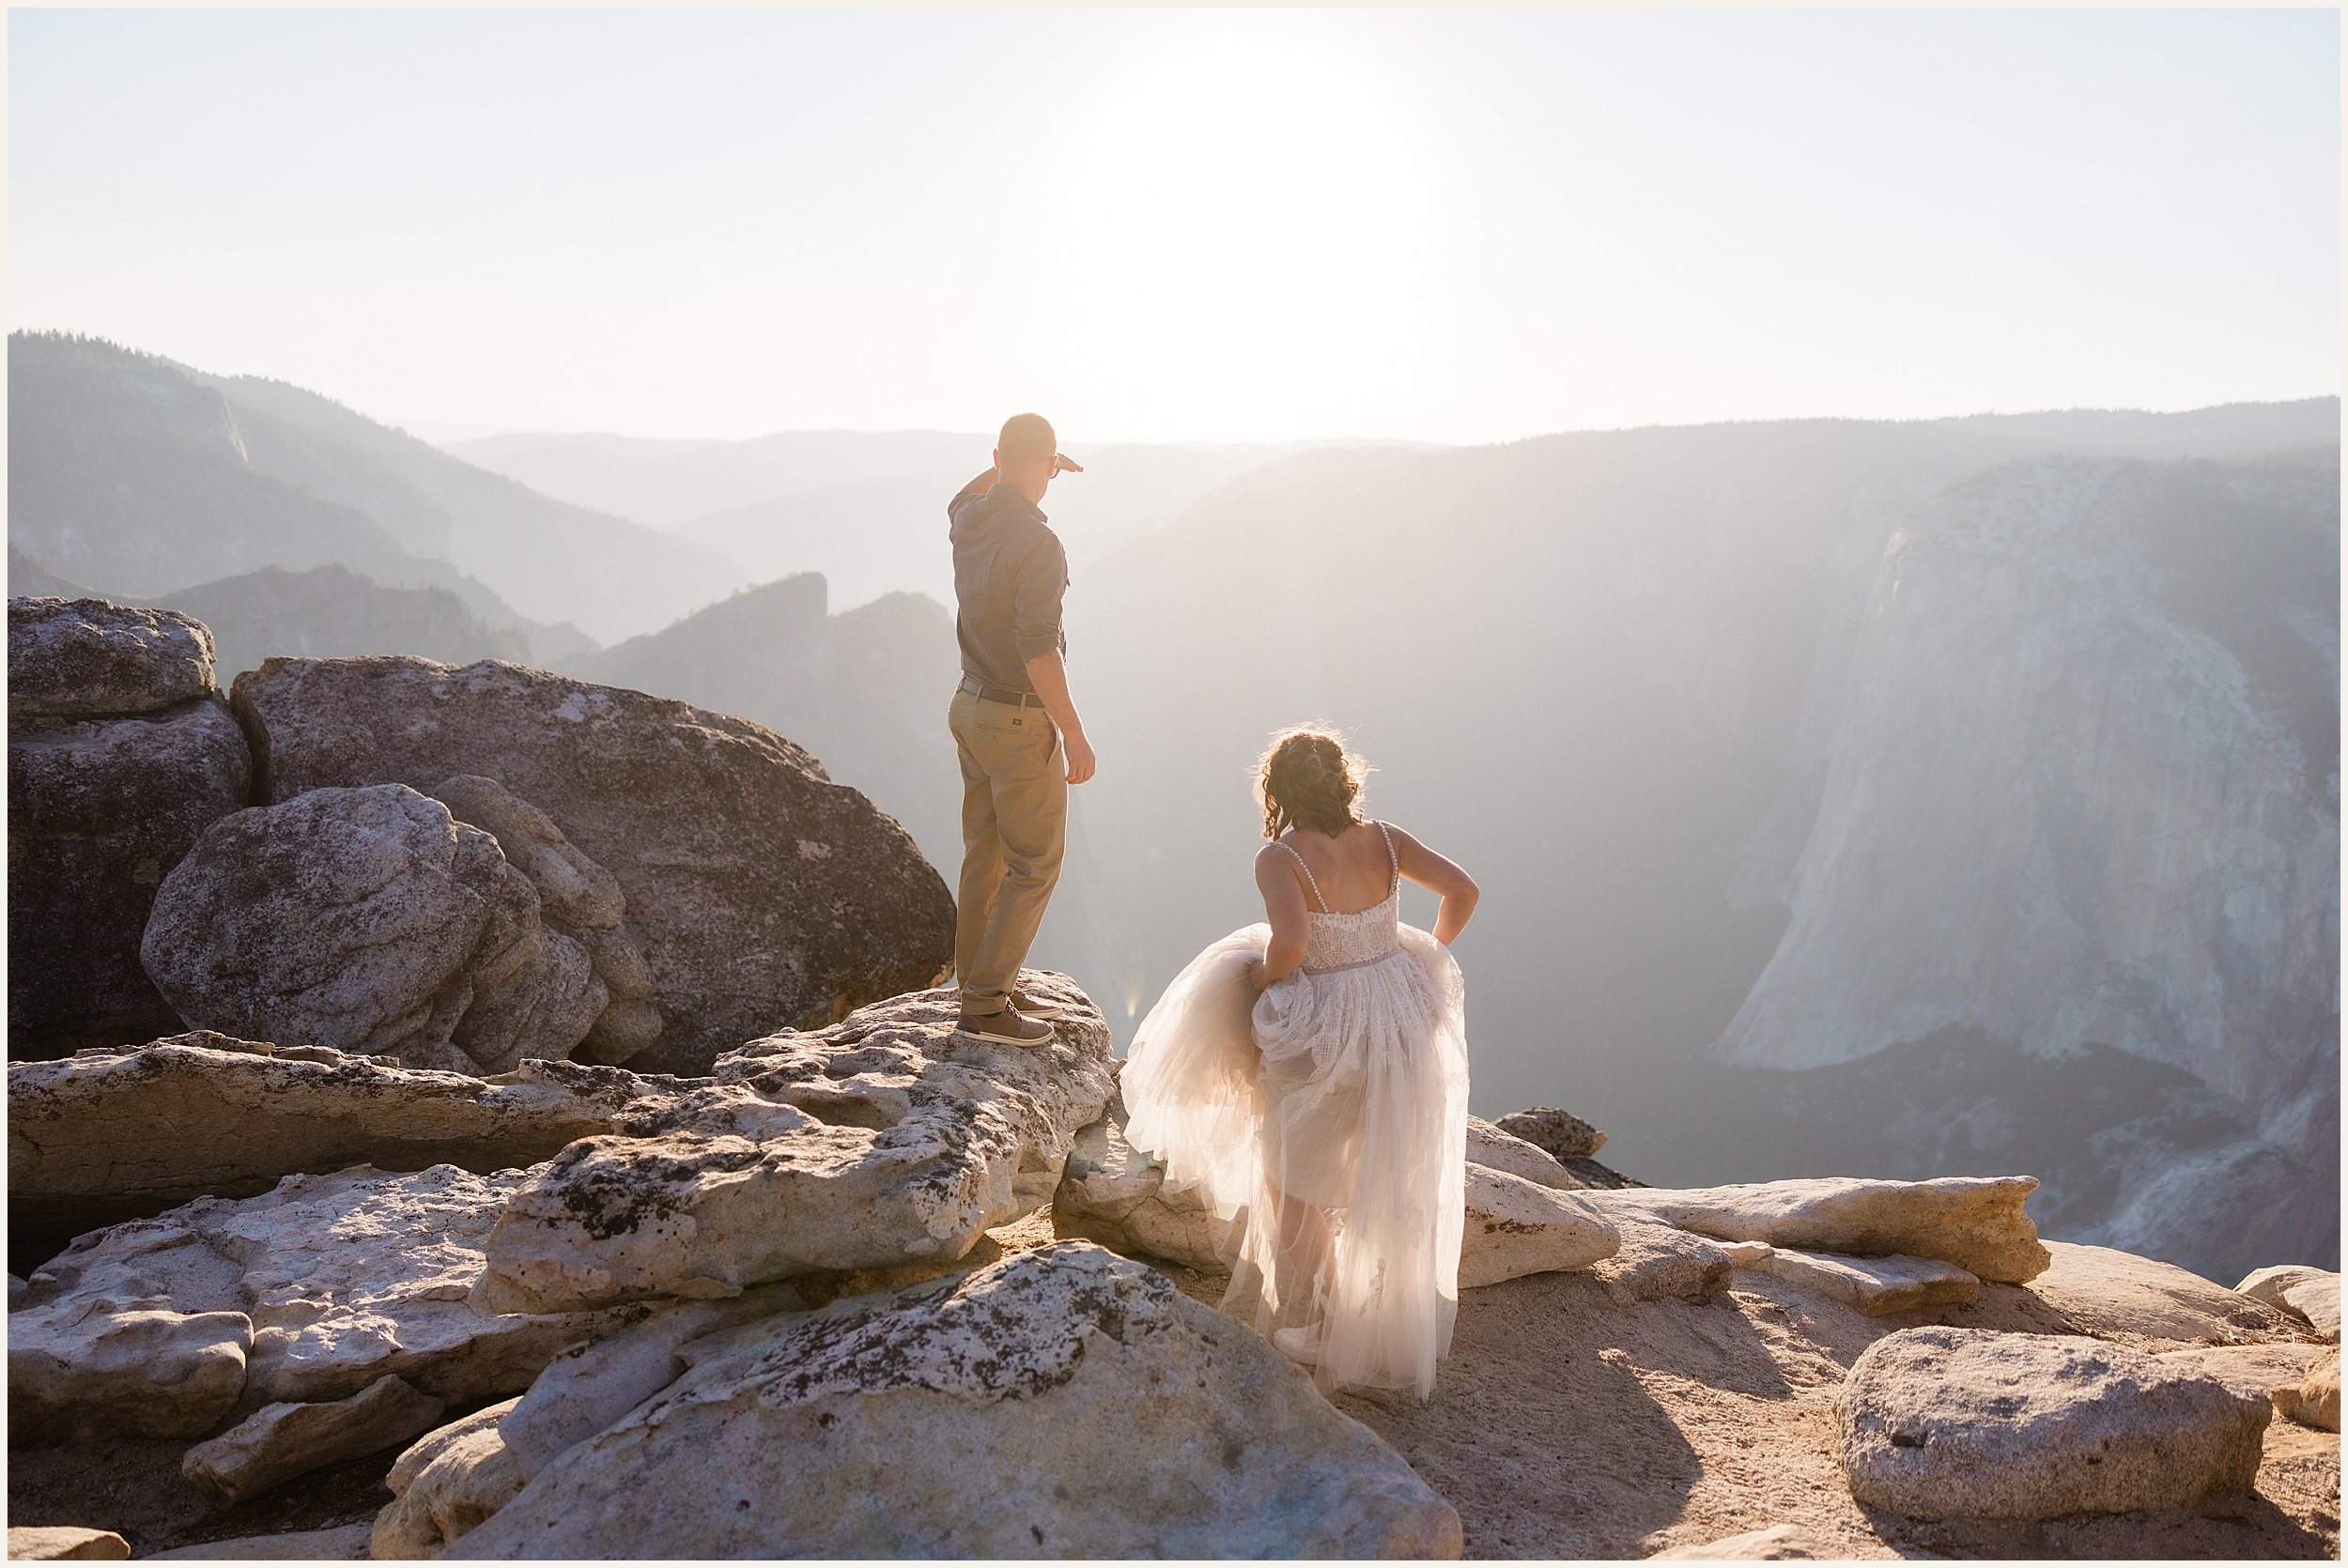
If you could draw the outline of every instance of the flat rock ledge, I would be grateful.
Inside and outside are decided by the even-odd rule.
[[[1077,1131],[1100,1116],[1112,1090],[1109,1032],[1098,1009],[1067,977],[1028,971],[1020,984],[1044,1005],[1054,1038],[1036,1048],[993,1045],[957,1033],[958,997],[950,987],[911,993],[860,1010],[829,1028],[772,1034],[720,1057],[715,1086],[690,1091],[656,1112],[624,1119],[622,1132],[575,1143],[517,1191],[487,1241],[487,1267],[473,1299],[487,1311],[564,1312],[655,1296],[729,1297],[753,1285],[817,1270],[861,1268],[964,1256],[985,1232],[1050,1205]]]
[[[2050,1257],[2022,1205],[2039,1184],[2033,1176],[1951,1176],[1914,1182],[1841,1177],[1799,1179],[1694,1190],[1630,1189],[1592,1195],[1605,1213],[1657,1221],[1720,1241],[1762,1241],[1774,1247],[1860,1256],[1905,1256],[1943,1260],[1986,1281],[2025,1284],[2048,1268]]]
[[[287,1175],[335,1172],[360,1163],[395,1171],[450,1164],[479,1174],[544,1162],[576,1140],[612,1130],[625,1106],[682,1092],[680,1081],[568,1062],[523,1062],[514,1072],[487,1081],[459,1072],[401,1068],[393,1059],[310,1045],[276,1045],[198,1030],[134,1048],[92,1050],[60,1060],[8,1065],[9,1220],[19,1233],[61,1241],[105,1224],[153,1216],[200,1196],[244,1197],[267,1192]]]
[[[615,1424],[553,1460],[504,1508],[440,1554],[455,1559],[818,1557],[1342,1558],[1458,1557],[1462,1545],[1459,1516],[1390,1447],[1319,1396],[1306,1375],[1253,1334],[1182,1296],[1163,1274],[1087,1243],[1066,1241],[956,1276],[711,1334],[687,1346],[691,1371]]]
[[[2044,1519],[2068,1514],[2190,1507],[2211,1495],[2249,1488],[2259,1468],[2263,1433],[2274,1412],[2268,1400],[2177,1364],[2093,1339],[1931,1327],[1900,1330],[1872,1345],[1854,1364],[1834,1403],[1841,1459],[1856,1500],[1912,1518]]]
[[[309,1405],[345,1400],[391,1375],[435,1400],[459,1406],[522,1391],[561,1350],[640,1321],[643,1307],[548,1314],[490,1314],[466,1299],[482,1272],[482,1239],[530,1172],[477,1176],[446,1165],[394,1175],[362,1167],[324,1176],[290,1176],[268,1195],[243,1200],[207,1199],[86,1236],[31,1277],[23,1306],[9,1315],[8,1382],[13,1442],[82,1441],[112,1435],[200,1437],[269,1404]]]
[[[2187,1345],[2237,1345],[2311,1340],[2315,1332],[2288,1309],[2222,1287],[2180,1267],[2114,1249],[2056,1241],[2047,1243],[2051,1267],[2028,1285],[2029,1291],[2056,1309],[2075,1330],[2157,1353]]]
[[[2254,1270],[2235,1287],[2238,1293],[2281,1308],[2306,1321],[2318,1331],[2337,1343],[2340,1330],[2340,1274],[2309,1266],[2276,1266]]]
[[[1890,1316],[1924,1308],[1965,1305],[1979,1297],[1982,1282],[1970,1272],[1938,1259],[1896,1256],[1861,1258],[1772,1248],[1758,1243],[1731,1243],[1732,1247],[1752,1247],[1762,1255],[1737,1264],[1813,1289],[1842,1301],[1867,1316]]]

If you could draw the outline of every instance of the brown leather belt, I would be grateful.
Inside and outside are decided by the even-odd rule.
[[[1041,699],[1035,693],[1019,691],[991,684],[965,674],[958,688],[982,699],[1022,707],[1030,704],[1042,707]]]

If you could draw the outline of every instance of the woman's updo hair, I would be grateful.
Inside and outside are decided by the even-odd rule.
[[[1292,826],[1305,826],[1333,838],[1362,822],[1360,804],[1368,766],[1362,758],[1346,751],[1342,735],[1326,726],[1304,725],[1278,731],[1258,763],[1257,792],[1264,813],[1264,838],[1275,840]]]

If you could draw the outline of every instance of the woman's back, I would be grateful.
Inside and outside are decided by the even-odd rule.
[[[1345,914],[1369,909],[1383,901],[1392,890],[1395,873],[1387,840],[1376,822],[1356,822],[1334,838],[1314,829],[1300,827],[1284,834],[1277,841],[1302,860],[1311,876],[1304,881],[1310,909],[1321,913],[1321,905],[1309,902],[1315,890],[1326,903],[1326,913]]]

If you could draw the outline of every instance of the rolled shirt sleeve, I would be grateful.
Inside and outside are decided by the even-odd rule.
[[[1016,576],[1012,637],[1022,662],[1066,649],[1061,624],[1063,596],[1068,578],[1064,548],[1056,536],[1044,530],[1021,563]]]

